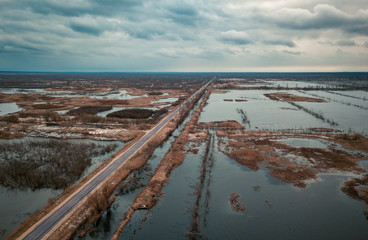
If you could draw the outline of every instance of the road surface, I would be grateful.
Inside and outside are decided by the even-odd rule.
[[[103,169],[94,177],[57,207],[57,209],[50,213],[42,219],[21,236],[19,239],[32,240],[38,240],[45,237],[68,215],[73,212],[84,199],[107,179],[113,173],[133,155],[146,143],[169,122],[172,118],[176,116],[181,109],[186,105],[205,88],[207,88],[212,81],[210,81],[195,93],[181,105],[162,120],[152,129],[147,133],[138,141],[134,144],[118,158],[113,161]]]

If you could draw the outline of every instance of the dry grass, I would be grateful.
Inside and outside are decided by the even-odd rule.
[[[246,212],[245,206],[239,201],[240,195],[237,193],[231,193],[229,199],[232,210],[237,212],[244,213]]]
[[[318,98],[307,97],[294,95],[289,93],[277,92],[276,93],[264,94],[267,97],[272,100],[280,101],[297,102],[326,102],[325,100]]]
[[[218,129],[235,130],[235,129],[242,130],[246,128],[241,124],[238,122],[234,120],[230,120],[226,121],[221,121],[205,122],[201,122],[198,124],[198,128],[209,128]]]
[[[307,180],[317,179],[317,174],[322,173],[339,171],[348,172],[355,174],[361,174],[366,172],[358,166],[357,161],[363,157],[352,153],[333,148],[327,149],[318,148],[294,147],[275,140],[279,138],[290,137],[322,139],[333,141],[345,141],[354,147],[353,148],[367,151],[363,143],[366,138],[359,136],[342,136],[338,137],[334,135],[327,136],[322,134],[289,134],[260,132],[222,131],[217,131],[217,134],[220,139],[219,144],[219,149],[231,158],[257,172],[261,164],[268,169],[273,176],[298,187],[305,187]]]

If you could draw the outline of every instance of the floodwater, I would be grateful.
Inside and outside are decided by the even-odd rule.
[[[0,229],[6,231],[5,235],[10,233],[13,230],[32,213],[46,205],[49,199],[57,197],[63,191],[46,188],[40,189],[33,191],[29,189],[23,190],[11,190],[0,186]],[[92,158],[91,166],[87,168],[81,178],[85,176],[92,171],[105,160],[110,158],[115,152],[124,146],[124,143],[117,141],[97,141],[86,139],[72,139],[67,141],[79,143],[93,143],[101,145],[117,144],[117,148],[113,151],[107,154],[95,157]],[[0,145],[2,141],[15,142],[33,140],[49,140],[44,138],[26,137],[22,139],[0,140]]]
[[[239,86],[244,87],[260,87],[279,88],[279,87],[286,88],[322,88],[330,86],[328,85],[319,83],[309,82],[296,81],[284,80],[269,80],[265,81],[261,80],[259,80],[255,82],[257,83],[255,84],[243,84]],[[238,79],[241,80],[245,80],[243,79]]]
[[[217,151],[217,143],[215,139],[214,158],[214,165],[211,172],[209,207],[208,216],[205,212],[204,196],[206,190],[202,190],[202,198],[199,205],[200,211],[200,238],[215,239],[335,239],[365,239],[368,234],[368,222],[363,213],[363,203],[351,199],[340,190],[341,184],[350,177],[341,174],[319,174],[320,182],[313,183],[304,189],[300,189],[275,178],[269,174],[268,170],[262,167],[257,171],[251,170]],[[191,211],[196,201],[194,193],[196,184],[199,180],[201,160],[204,152],[205,144],[203,144],[199,154],[187,154],[184,163],[174,170],[163,190],[164,196],[160,198],[159,204],[152,209],[147,215],[148,219],[143,222],[138,221],[145,215],[142,211],[138,213],[120,239],[147,239],[153,236],[160,236],[160,239],[187,239],[186,232],[190,231],[192,222]],[[240,194],[240,202],[246,207],[246,213],[237,213],[232,210],[229,201],[230,194],[234,192]]]
[[[82,94],[71,91],[47,91],[43,89],[34,89],[12,88],[2,88],[1,87],[0,92],[7,94],[14,94],[18,93],[25,94],[36,93],[53,97],[87,97],[101,99],[113,99],[126,100],[140,97],[142,96],[136,96],[130,95],[128,91],[124,90],[115,91],[97,92],[92,92],[88,93],[88,92]]]
[[[222,94],[212,93],[208,101],[208,105],[203,110],[199,120],[201,122],[235,120],[244,125],[247,130],[269,130],[292,129],[305,129],[317,127],[336,128],[314,117],[309,114],[299,110],[285,102],[271,100],[264,96],[264,94],[276,92],[273,90],[248,90],[244,91],[236,90]],[[250,125],[243,123],[241,115],[238,113],[238,109],[242,109],[246,112]],[[234,102],[223,101],[226,99],[243,99],[248,100],[245,102]]]
[[[301,138],[284,138],[286,139],[277,140],[291,146],[299,148],[300,147],[311,148],[315,148],[328,149],[329,142],[325,140],[319,139]]]
[[[164,99],[160,99],[155,101],[151,101],[151,104],[160,103],[164,103],[169,102],[167,103],[172,103],[178,100],[178,98],[162,98]]]
[[[361,202],[352,200],[339,189],[342,182],[349,178],[343,176],[325,175],[320,177],[324,181],[313,183],[305,189],[300,189],[276,179],[270,175],[267,169],[262,168],[256,172],[252,171],[230,159],[220,153],[216,153],[215,157],[216,161],[213,171],[213,182],[211,186],[211,198],[208,225],[204,229],[202,233],[210,239],[242,239],[246,238],[255,239],[365,239],[368,233],[368,222],[363,214],[363,206]],[[246,208],[246,214],[240,214],[232,211],[229,202],[229,196],[233,191],[241,195],[239,200]],[[255,190],[255,186],[259,186],[259,190]]]
[[[204,199],[206,190],[202,190],[202,196],[199,206],[199,238],[218,239],[365,239],[368,234],[368,222],[364,214],[364,203],[352,199],[340,190],[344,181],[349,179],[353,176],[347,173],[329,174],[318,174],[318,182],[312,182],[304,189],[299,188],[273,177],[266,168],[262,167],[256,172],[227,157],[217,149],[218,144],[216,136],[213,153],[214,163],[211,173],[207,172],[206,182],[210,177],[209,193],[209,210],[206,214]],[[271,100],[265,97],[265,93],[275,92],[275,90],[249,90],[245,91],[231,91],[224,94],[212,93],[200,117],[199,122],[231,120],[236,120],[246,126],[248,130],[270,129],[271,130],[321,128],[330,128],[346,131],[359,131],[368,128],[365,122],[368,116],[353,107],[336,102],[319,103],[297,102],[303,106],[321,112],[326,118],[331,118],[340,125],[334,126],[285,102]],[[196,197],[194,193],[199,180],[201,161],[206,148],[203,143],[198,154],[188,153],[182,165],[173,170],[170,180],[163,189],[164,194],[157,205],[150,212],[142,211],[137,212],[119,239],[145,239],[160,235],[160,239],[187,239],[185,234],[190,231],[192,223],[192,209],[196,203]],[[321,139],[286,138],[279,140],[294,147],[303,147],[328,149],[331,143]],[[246,207],[246,213],[237,213],[232,210],[229,201],[230,194],[234,192],[240,194],[239,201]],[[238,109],[246,112],[249,123],[244,122]],[[246,99],[248,102],[228,102],[223,99]],[[368,170],[367,161],[360,161],[359,165]],[[293,94],[304,95],[295,91],[288,91]],[[141,222],[146,216],[147,220]]]
[[[13,113],[18,112],[23,110],[22,108],[18,107],[19,106],[15,103],[0,103],[0,116],[2,116]]]

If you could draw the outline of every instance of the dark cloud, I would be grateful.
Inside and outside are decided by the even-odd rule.
[[[48,0],[45,0],[41,1],[25,1],[24,4],[25,7],[28,7],[35,13],[47,15],[53,15],[51,14],[65,16],[71,17],[69,16],[78,16],[90,13],[91,11],[92,10],[87,1],[60,1],[54,0],[46,1]]]
[[[348,40],[344,39],[344,40],[331,41],[323,42],[319,42],[322,44],[332,46],[349,47],[353,46],[357,46],[356,42],[353,40]]]
[[[336,45],[341,46],[356,46],[356,45],[355,41],[351,40],[340,40],[336,42]]]
[[[179,5],[175,5],[169,8],[166,16],[163,16],[168,18],[177,23],[185,25],[195,25],[200,19],[200,18],[199,14],[195,6],[190,5],[186,4],[181,4]]]
[[[72,23],[69,25],[71,29],[72,29],[76,32],[88,34],[97,36],[101,34],[104,30],[99,28],[98,27],[85,24],[79,23]]]
[[[290,40],[264,40],[263,43],[267,45],[277,45],[286,46],[292,48],[296,46],[294,42]]]
[[[241,32],[233,30],[229,30],[231,31],[223,32],[221,33],[219,39],[221,41],[227,43],[238,45],[245,45],[249,44],[253,42],[245,32]]]
[[[274,12],[269,15],[271,16],[265,16],[266,20],[272,21],[279,26],[283,28],[297,29],[301,30],[310,29],[327,29],[331,28],[340,29],[343,31],[351,33],[355,33],[363,35],[368,35],[368,15],[363,13],[359,13],[355,15],[351,15],[347,14],[331,5],[323,4],[315,6],[312,12],[306,9],[294,8],[285,8]]]
[[[282,53],[290,55],[298,56],[302,54],[302,52],[295,51],[283,50]]]
[[[47,49],[42,47],[41,45],[33,44],[28,42],[21,39],[2,39],[4,40],[0,40],[0,52],[3,53],[22,53],[26,52],[34,54],[39,54],[46,53]]]

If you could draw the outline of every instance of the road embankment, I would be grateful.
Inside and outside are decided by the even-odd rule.
[[[182,132],[176,139],[169,150],[161,161],[152,177],[145,188],[139,193],[130,208],[127,212],[119,227],[115,232],[112,238],[113,240],[119,239],[119,237],[123,231],[127,223],[129,222],[135,211],[142,209],[151,209],[157,202],[159,198],[162,194],[162,190],[163,186],[168,180],[172,171],[176,168],[181,165],[185,158],[185,152],[184,147],[188,142],[190,138],[196,130],[193,130],[198,123],[198,118],[208,99],[211,92],[211,89],[206,92],[206,93],[201,103],[194,114],[190,120],[185,126]],[[199,130],[207,132],[200,138],[206,139],[208,134],[208,130]]]

